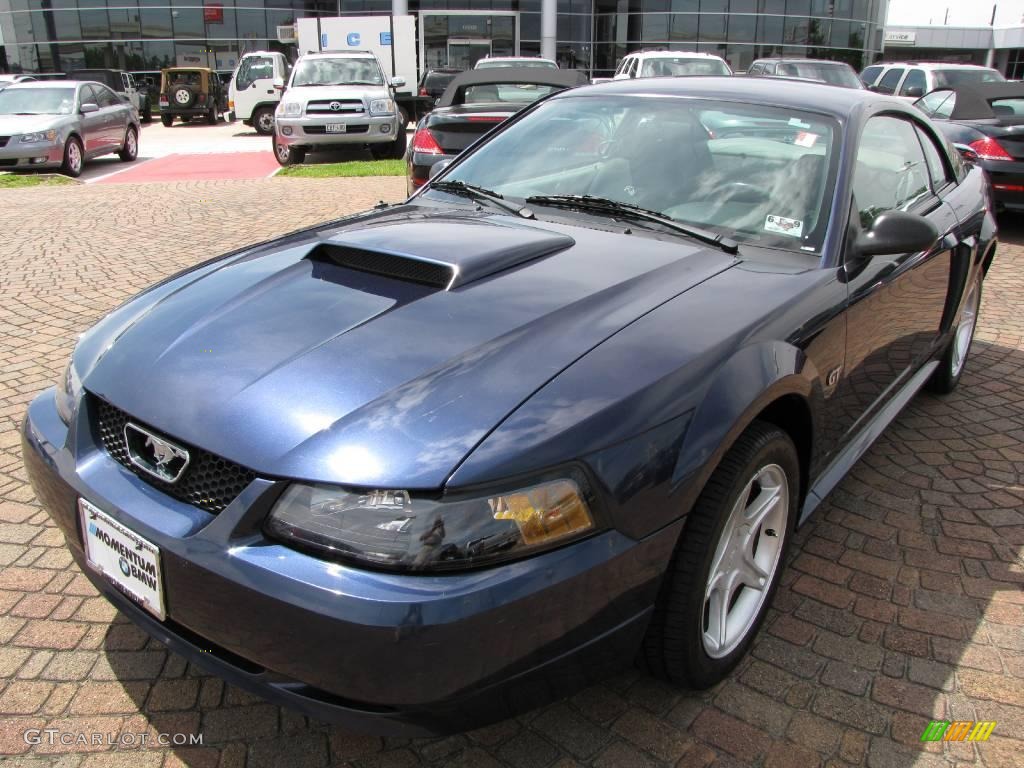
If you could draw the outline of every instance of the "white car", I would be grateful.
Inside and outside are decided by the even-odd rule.
[[[875,64],[864,69],[859,76],[869,90],[888,95],[894,95],[909,101],[914,101],[937,88],[991,82],[1002,82],[1006,79],[1001,73],[992,68],[969,64],[941,63],[896,62]]]
[[[388,78],[374,53],[367,50],[347,50],[343,52],[309,53],[301,56],[294,66],[289,83],[276,110],[272,132],[275,157],[282,166],[303,162],[307,151],[338,145],[366,145],[376,159],[402,159],[406,149],[405,123],[394,97],[394,89],[406,85],[403,77]]]
[[[477,61],[473,69],[480,69],[504,67],[533,67],[553,69],[558,69],[557,63],[550,59],[535,57],[486,57]]]
[[[254,128],[258,134],[268,136],[273,133],[274,113],[282,97],[285,82],[289,74],[289,66],[283,54],[278,52],[260,51],[243,54],[232,76],[229,87],[228,108],[233,117]]]
[[[681,51],[642,51],[628,54],[621,61],[614,75],[615,80],[635,78],[675,76],[731,75],[732,71],[724,59],[713,54]]]

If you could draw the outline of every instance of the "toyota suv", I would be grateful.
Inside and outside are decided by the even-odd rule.
[[[301,56],[294,66],[288,85],[275,114],[273,137],[274,154],[281,166],[304,162],[306,151],[340,145],[367,145],[376,159],[403,158],[406,148],[406,136],[403,123],[395,103],[393,89],[405,85],[404,77],[387,78],[376,56],[370,50],[311,53]]]
[[[1003,82],[1006,78],[995,69],[971,64],[901,62],[896,63],[870,65],[861,72],[860,78],[868,89],[882,94],[893,95],[909,101],[913,101],[938,88],[993,82]]]

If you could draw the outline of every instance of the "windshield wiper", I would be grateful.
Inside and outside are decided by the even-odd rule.
[[[477,200],[484,200],[496,205],[507,211],[528,219],[535,218],[533,212],[528,208],[506,200],[500,193],[475,185],[456,180],[441,180],[430,183],[430,188],[440,191],[463,196]]]
[[[530,204],[571,208],[598,213],[608,213],[656,223],[674,231],[715,246],[730,254],[738,254],[738,244],[734,240],[703,229],[682,224],[674,219],[652,210],[606,198],[587,195],[540,195],[526,198],[525,203]]]

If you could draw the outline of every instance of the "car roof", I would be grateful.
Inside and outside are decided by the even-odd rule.
[[[953,120],[989,119],[998,117],[994,111],[990,102],[996,99],[1007,98],[1017,98],[1024,99],[1024,82],[998,82],[961,85],[950,88],[935,89],[939,91],[952,90],[956,95],[956,100],[949,118]]]
[[[461,88],[477,85],[516,83],[539,85],[548,85],[563,88],[569,88],[589,84],[589,79],[585,73],[578,70],[552,69],[532,67],[504,67],[465,71],[455,76],[438,101],[438,107],[452,106],[454,97]]]
[[[704,52],[686,51],[658,50],[656,51],[640,51],[627,54],[624,58],[633,57],[640,57],[663,58],[672,57],[674,58],[683,56],[686,57],[701,58],[722,59],[722,57],[714,54]]]
[[[845,62],[833,60],[806,58],[808,57],[767,57],[769,58],[756,59],[753,63],[777,62],[778,63],[805,63],[831,65],[849,67],[850,65]]]
[[[327,51],[309,52],[299,57],[305,59],[314,58],[340,58],[375,59],[377,58],[372,51],[364,50],[341,50],[337,51]]]
[[[900,99],[865,90],[837,87],[815,81],[805,81],[786,78],[753,77],[749,78],[720,75],[670,78],[644,78],[621,80],[581,87],[568,94],[557,94],[553,98],[606,95],[657,95],[702,98],[777,106],[782,105],[808,111],[827,114],[837,118],[848,117],[864,105],[883,104],[888,108],[912,114],[920,114],[917,109]]]
[[[944,62],[902,61],[904,62],[879,62],[871,66],[895,67],[933,69],[955,69],[986,70],[995,71],[993,68],[975,64]]]
[[[71,80],[54,79],[50,80],[23,81],[13,83],[9,88],[29,89],[61,87],[67,88],[70,87],[76,87],[84,83],[95,81],[83,80]]]
[[[540,61],[555,63],[553,59],[536,56],[486,56],[478,61]]]

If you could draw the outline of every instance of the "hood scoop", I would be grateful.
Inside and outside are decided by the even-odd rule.
[[[572,247],[575,241],[568,236],[533,227],[472,220],[435,218],[426,220],[407,220],[378,224],[340,233],[315,247],[305,258],[312,260],[332,262],[347,268],[444,290],[451,290],[500,272]]]

